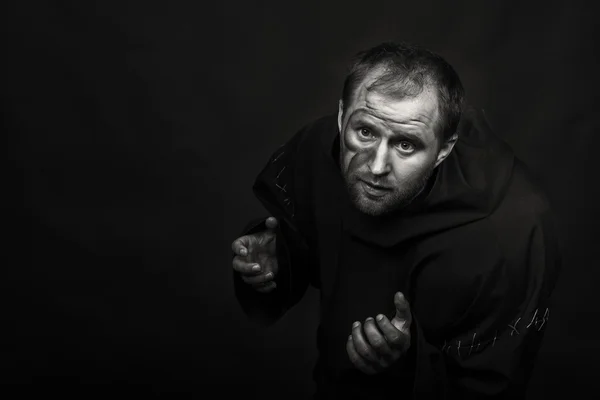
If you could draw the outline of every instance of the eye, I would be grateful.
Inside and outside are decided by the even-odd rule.
[[[359,136],[363,138],[368,138],[372,137],[372,134],[370,130],[366,128],[360,128],[358,131]]]
[[[415,146],[411,143],[407,141],[400,141],[398,144],[399,149],[403,152],[410,153],[411,153],[415,150]]]

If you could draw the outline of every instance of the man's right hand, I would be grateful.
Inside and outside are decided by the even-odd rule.
[[[276,255],[276,236],[275,229],[278,223],[275,218],[271,217],[266,220],[267,230],[253,234],[243,236],[235,240],[232,244],[232,249],[235,254],[233,261],[233,269],[240,273],[242,280],[253,287],[257,291],[263,293],[268,293],[272,291],[276,288],[276,284],[274,280],[278,271],[278,265]]]

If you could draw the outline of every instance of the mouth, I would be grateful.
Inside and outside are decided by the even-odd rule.
[[[375,184],[373,183],[362,180],[360,181],[363,191],[371,197],[382,197],[390,193],[393,189],[389,187]]]

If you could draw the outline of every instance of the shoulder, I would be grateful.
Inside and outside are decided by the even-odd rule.
[[[437,238],[432,238],[429,245],[436,251],[435,263],[430,263],[428,274],[432,281],[441,277],[444,285],[449,284],[473,295],[478,294],[483,290],[508,295],[514,302],[524,296],[529,287],[555,275],[560,261],[560,251],[551,209],[548,199],[536,180],[521,162],[517,162],[505,196],[496,209],[487,217],[447,232]]]
[[[480,287],[481,281],[493,282],[507,290],[516,289],[535,277],[531,275],[532,267],[539,271],[545,269],[540,265],[532,265],[541,253],[555,254],[559,251],[553,224],[553,218],[549,201],[537,181],[522,163],[517,161],[514,166],[513,171],[504,196],[492,213],[481,219],[431,236],[419,243],[417,260],[423,264],[422,275],[430,282],[437,282],[441,285],[449,284],[467,291]],[[543,260],[548,264],[553,260]]]
[[[294,151],[303,150],[307,145],[314,148],[329,146],[337,133],[337,120],[335,115],[331,114],[313,120],[300,127],[278,150],[285,148]],[[272,156],[276,156],[278,152],[276,151]]]
[[[258,185],[265,184],[284,192],[288,190],[281,190],[282,186],[289,188],[294,186],[294,182],[298,177],[298,169],[304,170],[306,165],[311,165],[321,157],[331,151],[331,146],[337,134],[337,125],[335,116],[329,115],[317,119],[303,126],[282,145],[278,148],[274,150],[258,177],[257,182]]]
[[[560,263],[560,252],[555,232],[550,204],[539,183],[521,162],[516,161],[505,194],[492,213],[481,219],[429,237],[419,245],[418,265],[419,275],[417,286],[420,294],[434,293],[445,301],[430,299],[426,313],[441,309],[447,310],[452,317],[445,318],[443,326],[452,326],[462,318],[468,318],[499,306],[515,309],[535,290],[552,286],[558,272]]]
[[[494,209],[484,218],[447,231],[450,238],[445,250],[451,253],[459,254],[465,257],[473,257],[477,258],[495,256],[507,259],[513,258],[515,250],[520,254],[528,244],[529,238],[535,231],[550,229],[553,217],[551,205],[546,194],[538,180],[521,160],[515,159],[510,176],[501,199],[496,204]]]
[[[305,125],[289,138],[279,148],[275,149],[258,175],[253,186],[253,191],[258,198],[269,210],[273,215],[277,214],[281,218],[288,218],[291,225],[297,213],[299,200],[305,193],[303,182],[309,178],[303,172],[307,170],[305,165],[313,165],[326,148],[329,136],[333,142],[337,127],[335,117],[332,115],[319,118]]]
[[[551,205],[545,192],[537,179],[523,163],[516,160],[513,170],[512,176],[504,197],[490,216],[486,219],[487,227],[494,235],[503,254],[510,260],[516,257],[522,257],[524,253],[532,251],[531,241],[540,239],[547,242],[541,246],[555,246],[554,239],[554,218]]]
[[[550,203],[538,180],[524,163],[517,159],[515,159],[511,178],[504,197],[494,214],[502,217],[510,215],[517,217],[524,218],[523,222],[528,223],[535,222],[542,215],[551,212]]]
[[[318,118],[303,126],[284,146],[290,150],[291,152],[299,157],[306,156],[310,157],[310,154],[317,152],[323,152],[328,153],[331,149],[333,141],[338,133],[336,116],[332,114]]]
[[[329,115],[314,120],[300,128],[297,132],[286,140],[286,142],[273,151],[265,166],[259,175],[258,180],[266,180],[270,182],[287,182],[291,183],[292,175],[292,171],[299,165],[315,159],[315,154],[321,154],[330,150],[334,139],[337,134],[337,128],[335,116]]]

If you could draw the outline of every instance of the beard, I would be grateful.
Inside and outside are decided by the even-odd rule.
[[[350,199],[353,206],[363,213],[373,217],[385,216],[403,208],[412,202],[425,188],[435,169],[433,165],[429,167],[418,176],[400,186],[395,187],[383,196],[370,196],[363,188],[362,180],[373,182],[377,182],[377,180],[369,177],[365,174],[354,172],[344,175],[344,178]]]

